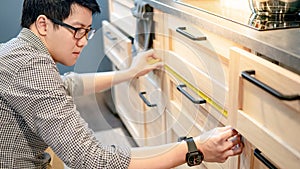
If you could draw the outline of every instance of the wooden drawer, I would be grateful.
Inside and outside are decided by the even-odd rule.
[[[206,109],[206,103],[200,104],[193,102],[178,90],[177,88],[179,84],[182,84],[180,80],[169,73],[166,73],[164,77],[167,85],[168,93],[168,99],[169,101],[165,108],[169,111],[169,116],[172,117],[168,119],[167,126],[167,131],[171,128],[175,128],[175,131],[181,136],[196,136],[202,133],[202,132],[210,130],[214,128],[222,125],[219,120],[209,113]],[[183,88],[194,100],[198,100],[200,97],[188,88]],[[177,135],[174,139],[173,137],[167,141],[173,141],[178,138]]]
[[[106,21],[102,21],[103,27],[103,39],[104,43],[105,53],[113,63],[118,69],[123,69],[128,68],[132,60],[132,47],[131,40],[114,26],[108,22]]]
[[[118,114],[134,139],[139,146],[144,146],[145,144],[144,122],[144,115],[143,111],[142,102],[139,96],[140,83],[138,79],[134,79],[129,81],[128,81],[118,84],[113,87],[113,98]]]
[[[179,85],[184,84],[187,86],[182,88],[189,94],[197,100],[203,99],[206,100],[206,104],[195,104],[192,106],[187,106],[190,108],[197,106],[197,110],[203,109],[207,111],[211,115],[222,123],[227,125],[227,120],[226,118],[227,114],[224,104],[225,100],[227,97],[227,89],[222,85],[209,77],[195,66],[195,65],[187,61],[184,56],[180,56],[174,52],[168,51],[170,52],[165,52],[165,57],[164,59],[168,76],[172,79],[174,83],[170,87],[172,91],[173,95],[171,99],[179,99],[185,96],[176,89]],[[192,102],[185,99],[184,103],[185,105],[187,101],[190,105]],[[193,110],[189,112],[194,112]]]
[[[196,136],[200,134],[201,133],[201,129],[195,125],[194,125],[192,120],[190,118],[183,114],[175,110],[168,110],[167,108],[166,112],[167,118],[167,141],[168,143],[173,142],[177,142],[179,137],[186,136]],[[183,164],[183,165],[176,167],[176,169],[185,169],[190,168],[187,164]],[[196,168],[207,169],[204,164],[201,165],[194,168]],[[178,116],[176,117],[172,116],[174,115]],[[180,119],[180,123],[178,122]]]
[[[244,145],[244,148],[242,153],[240,156],[239,169],[252,169],[250,168],[257,169],[270,169],[268,168],[274,169],[279,167],[273,164],[276,164],[270,159],[266,156],[265,156],[264,152],[261,152],[258,148],[253,145],[252,145],[245,137],[243,141]]]
[[[154,145],[159,145],[164,144],[166,143],[165,118],[166,99],[165,96],[162,91],[159,80],[156,76],[156,80],[152,78],[151,77],[155,76],[153,72],[150,72],[147,76],[141,77],[140,76],[141,84],[141,88],[139,93],[141,100],[143,100],[144,121],[145,137],[146,141],[145,145],[149,146]]]
[[[167,117],[167,142],[175,142],[177,141],[179,137],[186,136],[190,137],[191,136],[193,137],[198,136],[205,131],[206,131],[207,126],[211,126],[212,128],[216,127],[215,124],[217,123],[220,124],[216,126],[220,126],[222,125],[215,120],[216,119],[211,119],[205,122],[211,124],[205,124],[206,127],[201,126],[198,122],[202,120],[200,116],[198,116],[192,117],[186,114],[187,112],[182,111],[176,103],[172,101],[170,104],[171,104],[170,109],[167,109],[166,113]],[[207,169],[228,169],[228,159],[227,162],[223,163],[214,163],[204,162],[199,166],[194,167],[196,168]],[[177,169],[184,168],[190,168],[185,164],[178,167],[177,168]],[[198,111],[197,111],[197,113],[202,113]]]
[[[135,32],[136,28],[136,18],[132,15],[131,10],[134,6],[134,0],[109,0],[110,16],[110,22],[114,25],[121,29],[121,30],[125,32],[129,35],[133,37],[137,33]]]
[[[233,92],[229,95],[233,98],[232,103],[239,103],[233,106],[232,113],[236,113],[233,117],[233,125],[236,125],[236,129],[250,142],[259,149],[280,168],[296,168],[300,166],[300,137],[297,133],[300,128],[300,103],[299,99],[300,87],[300,76],[256,56],[246,51],[237,48],[233,48],[231,58],[230,68],[232,84],[229,85]],[[279,99],[269,92],[274,89],[274,95],[282,93],[285,95],[298,95],[298,99],[289,101]],[[264,87],[258,87],[259,84]],[[255,74],[251,73],[255,70]]]
[[[167,50],[170,50],[184,58],[184,60],[192,65],[202,73],[209,81],[214,82],[215,86],[209,85],[203,85],[212,87],[215,89],[204,89],[205,92],[210,93],[216,92],[218,96],[211,96],[213,98],[221,104],[228,108],[228,73],[229,51],[229,47],[236,45],[236,44],[203,30],[199,29],[193,25],[177,18],[173,16],[168,15],[167,20],[167,26],[166,30],[167,34],[167,42],[166,46]],[[217,97],[222,93],[223,95],[221,98]]]

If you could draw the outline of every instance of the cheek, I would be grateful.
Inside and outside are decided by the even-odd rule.
[[[72,51],[74,47],[74,44],[70,43],[70,40],[69,42],[65,39],[61,39],[59,40],[58,38],[56,45],[55,43],[54,48],[55,54],[53,55],[53,59],[57,62],[59,62],[63,64],[67,64],[65,63],[72,58]]]

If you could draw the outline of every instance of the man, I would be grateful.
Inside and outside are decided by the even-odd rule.
[[[148,58],[159,59],[150,51],[142,53],[134,61],[129,69],[123,71],[81,75],[73,74],[66,76],[64,82],[59,74],[56,63],[60,63],[69,66],[74,65],[82,50],[95,31],[91,30],[92,15],[100,11],[99,7],[95,0],[24,0],[21,26],[23,27],[19,36],[0,46],[0,136],[0,168],[45,168],[48,162],[43,155],[44,150],[49,146],[70,168],[171,168],[187,162],[191,165],[200,164],[202,160],[213,162],[224,162],[227,158],[241,153],[243,147],[239,134],[230,127],[217,128],[193,139],[191,138],[181,142],[154,147],[132,149],[115,145],[104,145],[95,138],[92,132],[77,111],[71,95],[90,93],[101,90],[115,84],[146,73],[162,66],[161,62],[152,65],[147,63]],[[191,147],[195,149],[196,155],[187,153]],[[78,92],[74,87],[82,90]]]

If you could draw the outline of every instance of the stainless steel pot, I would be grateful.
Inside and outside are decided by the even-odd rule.
[[[249,0],[249,4],[251,9],[253,13],[260,14],[268,15],[275,14],[295,14],[299,12],[300,10],[300,0]]]

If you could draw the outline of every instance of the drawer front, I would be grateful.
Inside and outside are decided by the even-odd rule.
[[[113,89],[114,94],[113,97],[114,102],[119,115],[128,130],[135,140],[139,146],[144,146],[145,144],[144,122],[144,115],[141,101],[137,90],[139,90],[139,80],[135,79],[130,81],[121,83],[114,86]]]
[[[141,77],[138,79],[140,79],[142,83],[141,88],[139,94],[140,94],[140,98],[143,102],[144,120],[145,135],[146,139],[146,146],[166,144],[165,119],[165,115],[166,101],[165,95],[164,95],[160,86],[160,82],[155,80],[150,77],[152,76],[156,76],[151,71],[148,76]]]
[[[233,49],[232,54],[234,62],[233,63],[236,70],[232,69],[235,77],[236,86],[238,86],[238,96],[236,96],[236,102],[240,101],[237,107],[236,123],[236,127],[249,141],[263,152],[281,168],[297,168],[300,164],[300,137],[297,133],[300,128],[300,104],[299,100],[289,101],[285,101],[273,96],[270,92],[270,88],[285,95],[296,95],[300,93],[300,76],[269,62],[250,53],[239,49]],[[250,70],[254,70],[256,74],[251,74],[254,72],[245,72]],[[258,83],[263,83],[262,87],[258,87]]]
[[[110,20],[112,24],[118,27],[129,35],[132,36],[134,36],[136,32],[135,33],[136,27],[136,18],[132,15],[131,10],[134,6],[134,1],[132,0],[110,0],[109,2],[110,10]]]
[[[211,57],[203,52],[195,48],[193,48],[189,45],[181,42],[177,39],[173,37],[171,40],[172,42],[172,48],[167,50],[171,50],[169,57],[165,58],[167,62],[169,58],[172,63],[173,57],[172,55],[179,57],[180,62],[172,67],[179,69],[178,72],[183,71],[188,71],[184,74],[188,77],[187,78],[191,83],[198,82],[198,87],[207,94],[214,99],[220,104],[225,105],[226,108],[228,108],[228,99],[227,101],[228,95],[228,69],[227,65],[223,63],[218,59]],[[185,67],[182,67],[182,63],[186,65]],[[194,74],[194,71],[197,71],[197,74]]]
[[[132,47],[131,40],[121,32],[114,26],[108,22],[106,21],[102,21],[103,27],[103,39],[104,43],[105,53],[113,63],[113,64],[117,66],[118,69],[123,69],[128,68],[131,62],[132,58]]]
[[[174,98],[184,98],[183,92],[182,94],[176,89],[177,87],[181,88],[197,100],[203,99],[207,102],[203,104],[196,104],[192,107],[198,106],[198,109],[204,109],[210,113],[213,116],[224,124],[227,124],[227,113],[225,105],[226,100],[228,93],[227,89],[219,83],[213,80],[200,70],[194,65],[186,61],[185,57],[177,55],[178,54],[168,51],[170,52],[166,52],[164,60],[166,65],[167,75],[174,81],[172,88]],[[185,84],[186,86],[180,87],[181,84]]]
[[[222,125],[218,120],[205,109],[205,105],[197,104],[194,103],[184,95],[180,92],[179,92],[177,88],[178,84],[178,80],[176,78],[172,77],[168,74],[166,74],[166,78],[168,86],[169,94],[168,93],[169,100],[168,105],[167,103],[166,108],[169,112],[170,119],[168,119],[167,126],[167,130],[173,128],[177,133],[178,131],[179,136],[196,136],[200,134],[205,131],[211,130],[211,129]],[[187,88],[185,90],[190,93],[191,97],[198,98],[195,94]],[[173,141],[178,138],[172,138],[167,141]]]
[[[179,137],[186,136],[190,137],[191,136],[197,136],[201,134],[203,129],[202,128],[201,126],[196,123],[197,119],[193,119],[193,118],[180,111],[179,108],[176,107],[175,103],[171,102],[170,104],[174,105],[168,109],[167,110],[167,132],[171,132],[169,133],[168,134],[168,142],[175,142],[177,141]]]
[[[254,146],[246,139],[244,137],[244,149],[241,155],[240,156],[239,169],[251,169],[249,168],[258,169],[269,169],[269,167],[272,168],[278,168],[280,167],[276,166],[274,162],[266,156],[265,157],[264,152],[262,152]]]
[[[206,131],[205,127],[200,126],[197,122],[202,120],[200,116],[198,116],[194,118],[187,115],[183,112],[179,110],[178,105],[175,104],[177,103],[172,102],[169,104],[173,105],[169,110],[168,108],[166,112],[167,118],[167,142],[175,142],[177,141],[179,137],[186,136],[191,136],[193,137],[198,136],[205,131]],[[204,162],[199,166],[194,167],[196,168],[207,169],[227,169],[228,167],[228,159],[227,162],[223,163],[214,163]],[[209,124],[212,128],[216,127],[213,118],[206,122],[212,124]],[[185,164],[180,166],[177,168],[190,168]],[[218,126],[221,126],[220,122]]]
[[[167,29],[168,35],[168,39],[166,47],[169,50],[181,56],[188,62],[193,65],[206,76],[209,80],[214,81],[226,90],[228,85],[228,73],[229,51],[229,46],[236,45],[232,43],[214,35],[208,32],[205,32],[190,24],[172,16],[168,16],[168,25]],[[225,104],[227,108],[228,104],[224,99],[219,101],[223,104]]]

